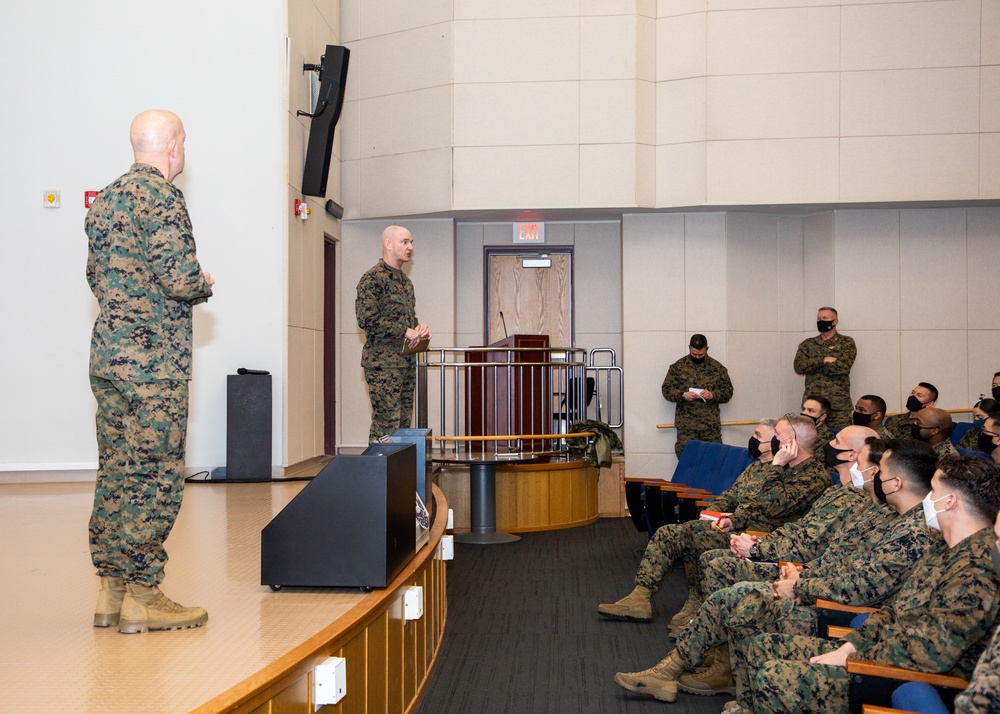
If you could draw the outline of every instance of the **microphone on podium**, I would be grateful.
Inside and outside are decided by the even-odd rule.
[[[502,311],[498,311],[501,321],[505,335],[505,340],[508,336],[507,329],[505,323],[504,316]]]

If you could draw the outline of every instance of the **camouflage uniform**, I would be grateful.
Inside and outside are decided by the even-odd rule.
[[[891,418],[886,428],[892,438],[911,439],[911,426],[914,422],[912,413],[907,413],[896,415]]]
[[[355,309],[358,325],[365,332],[366,340],[361,357],[373,412],[368,441],[373,442],[399,428],[409,428],[411,419],[415,379],[414,356],[401,354],[406,330],[418,325],[415,313],[415,297],[412,283],[402,270],[391,267],[382,259],[363,275],[358,285]]]
[[[676,403],[675,418],[677,433],[675,452],[679,458],[686,442],[694,439],[722,444],[719,404],[730,402],[734,392],[733,386],[727,370],[724,365],[706,354],[703,364],[696,364],[689,354],[671,365],[661,387],[661,391],[665,399]],[[692,386],[713,392],[713,400],[706,402],[700,399],[689,402],[682,397],[683,393],[689,391]]]
[[[887,439],[892,438],[891,434],[883,423],[873,427],[871,427],[878,435],[879,439]]]
[[[826,422],[816,426],[817,438],[813,453],[814,458],[821,464],[825,464],[824,446],[834,439],[834,435]],[[832,413],[828,419],[833,416]]]
[[[939,459],[949,456],[959,456],[960,454],[952,443],[947,438],[933,447],[938,456]]]
[[[968,679],[987,644],[1000,607],[1000,581],[993,569],[989,552],[995,540],[992,528],[984,528],[938,555],[926,558],[891,601],[869,617],[863,626],[838,642],[806,637],[790,637],[782,635],[760,635],[752,640],[747,657],[758,669],[750,680],[750,688],[740,696],[744,704],[754,703],[759,712],[847,711],[848,675],[843,667],[809,664],[808,658],[835,650],[846,640],[858,650],[849,659],[870,660],[931,673],[947,673]]]
[[[981,428],[973,427],[966,432],[960,440],[957,445],[958,448],[974,451],[979,451],[978,441],[978,437],[982,430]]]
[[[729,517],[734,531],[753,530],[773,530],[787,521],[798,519],[808,511],[815,500],[832,485],[826,470],[811,457],[794,467],[763,464],[763,478],[760,491],[755,497],[738,505]],[[702,591],[702,571],[699,565],[699,557],[705,552],[725,547],[729,544],[730,535],[711,528],[707,522],[699,521],[692,526],[689,547],[682,552],[690,588]],[[718,506],[713,501],[713,510],[725,510]]]
[[[954,710],[956,714],[995,714],[1000,711],[1000,635],[1000,627],[995,632],[989,646],[977,664],[968,687],[957,695],[954,702]]]
[[[794,362],[794,369],[797,374],[805,375],[805,385],[803,400],[810,395],[822,396],[830,401],[832,408],[828,421],[831,428],[839,429],[851,424],[854,403],[850,395],[850,372],[857,355],[856,345],[853,339],[838,332],[832,338],[825,340],[819,335],[802,341],[798,347]],[[825,364],[824,357],[835,357],[837,361]]]
[[[191,373],[192,306],[207,300],[212,294],[197,259],[191,225],[182,193],[153,166],[137,163],[97,196],[84,221],[89,244],[86,278],[101,308],[93,329],[89,368],[91,387],[98,405],[96,422],[99,462],[93,509],[89,525],[90,551],[99,575],[149,585],[161,583],[167,555],[162,546],[175,521],[182,500],[188,403],[188,383]]]

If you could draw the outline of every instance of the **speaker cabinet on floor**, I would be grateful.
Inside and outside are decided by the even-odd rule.
[[[261,536],[261,584],[277,589],[282,586],[357,587],[365,588],[386,587],[414,556],[416,539],[415,503],[416,481],[416,448],[412,443],[372,444],[362,455],[337,455],[263,530]]]
[[[265,481],[271,479],[272,409],[272,388],[271,375],[245,374],[241,375],[227,375],[227,398],[226,479],[240,481]]]

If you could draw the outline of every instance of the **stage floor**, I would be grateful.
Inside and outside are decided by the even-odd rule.
[[[73,483],[0,485],[0,534],[3,589],[0,601],[0,710],[15,712],[188,712],[239,684],[340,618],[367,597],[356,589],[309,591],[287,589],[277,593],[260,584],[260,531],[306,483],[187,484],[182,511],[166,544],[169,557],[163,591],[181,604],[204,606],[210,615],[206,625],[192,630],[123,635],[114,628],[91,627],[99,582],[89,559],[87,529],[94,483]]]

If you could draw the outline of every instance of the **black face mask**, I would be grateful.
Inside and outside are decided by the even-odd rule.
[[[762,452],[760,448],[761,443],[755,436],[750,436],[748,443],[748,451],[750,455],[753,459],[757,459],[761,456]]]
[[[706,358],[704,357],[698,358],[691,356],[690,358],[693,363],[697,365],[700,365],[704,363]]]
[[[981,432],[977,438],[977,444],[978,450],[988,455],[992,455],[993,451],[998,447],[993,442],[993,437]]]
[[[924,404],[917,399],[916,395],[910,395],[906,402],[905,407],[909,412],[915,412],[920,410],[924,408]]]
[[[879,473],[874,478],[872,483],[874,493],[879,502],[887,505],[887,499]]]
[[[800,416],[810,419],[814,424],[818,426],[819,422],[819,417],[810,416],[810,415],[804,413],[800,413]]]
[[[771,453],[776,456],[780,448],[780,441],[777,436],[773,436],[771,440]]]
[[[833,321],[825,320],[818,320],[816,324],[818,332],[823,333],[830,331],[833,327]]]
[[[846,464],[847,462],[838,457],[842,454],[852,451],[852,449],[839,449],[832,446],[832,443],[828,443],[823,446],[825,465],[832,470],[838,466]]]
[[[915,424],[910,424],[910,435],[912,440],[917,441],[926,441],[922,436],[922,432],[924,429],[919,426]]]
[[[857,411],[854,411],[852,415],[852,421],[853,425],[860,426],[867,426],[871,423],[873,415],[869,414],[865,414]]]
[[[1000,386],[997,386],[992,388],[991,393],[995,401],[1000,401]]]

